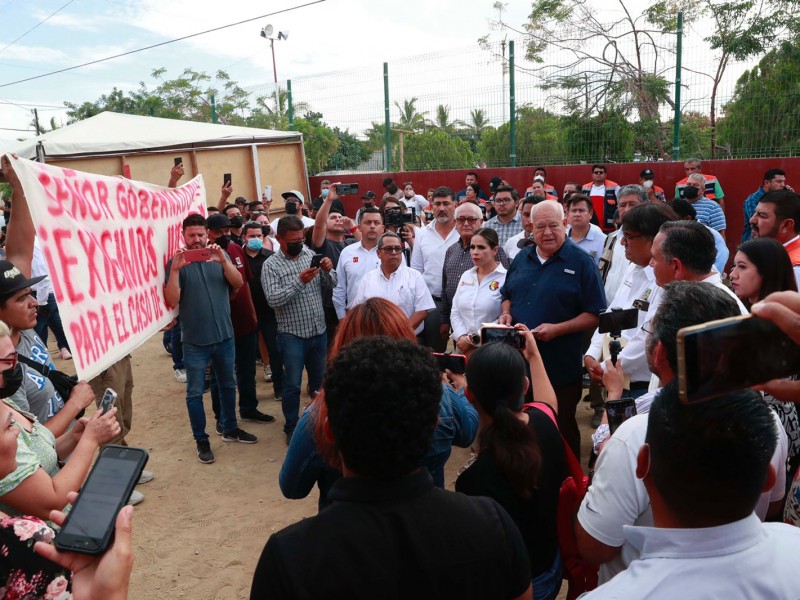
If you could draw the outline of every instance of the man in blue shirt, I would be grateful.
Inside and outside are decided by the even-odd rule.
[[[598,327],[598,314],[606,309],[606,300],[600,273],[593,259],[566,237],[566,221],[563,208],[558,202],[543,202],[534,206],[532,214],[534,245],[520,251],[508,271],[505,283],[501,289],[502,305],[499,323],[507,325],[525,323],[534,333],[549,377],[558,397],[559,407],[558,422],[563,436],[578,457],[580,453],[580,434],[574,413],[581,396],[583,332]]]
[[[792,188],[786,185],[786,176],[784,170],[775,168],[767,171],[764,175],[761,187],[747,198],[744,203],[744,228],[742,236],[742,243],[752,238],[752,230],[749,223],[761,198],[768,192],[786,189],[792,190]]]

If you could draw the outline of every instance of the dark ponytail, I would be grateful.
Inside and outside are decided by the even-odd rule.
[[[515,413],[521,410],[525,388],[525,363],[520,353],[506,344],[490,343],[480,347],[470,356],[466,371],[467,384],[476,401],[484,412],[492,417],[492,423],[480,433],[480,450],[489,454],[512,489],[519,497],[528,498],[536,486],[541,467],[541,453],[535,434],[531,428],[517,417]]]

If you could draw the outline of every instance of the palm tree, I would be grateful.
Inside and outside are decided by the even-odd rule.
[[[416,131],[424,129],[426,121],[425,116],[428,112],[418,112],[415,105],[419,98],[414,97],[403,101],[402,107],[396,100],[394,104],[400,112],[400,119],[398,125],[400,129]]]
[[[470,122],[468,126],[472,136],[477,139],[481,137],[483,132],[489,124],[489,121],[483,109],[472,109],[470,113]]]
[[[288,90],[282,89],[278,89],[278,95],[279,113],[276,114],[275,91],[266,96],[260,96],[256,98],[257,112],[264,118],[257,118],[255,123],[251,125],[279,130],[288,130],[288,104],[289,97]],[[293,98],[292,103],[293,114],[296,116],[310,111],[310,106],[308,102],[295,102]]]
[[[450,109],[449,105],[440,104],[437,107],[435,119],[432,124],[434,127],[449,134],[453,134],[456,133],[456,128],[465,126],[463,122],[459,120],[450,121],[449,116]]]

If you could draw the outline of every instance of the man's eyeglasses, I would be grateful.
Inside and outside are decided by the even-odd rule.
[[[637,239],[643,237],[643,234],[631,235],[623,232],[622,237],[627,241],[629,241]]]
[[[457,223],[462,224],[468,223],[470,224],[474,224],[481,220],[481,219],[474,217],[460,217],[456,218]]]
[[[14,368],[18,361],[18,352],[13,352],[4,358],[0,358],[0,365],[4,366],[7,368]]]
[[[604,171],[599,170],[595,170],[594,169],[593,174],[603,174],[606,172]]]
[[[501,198],[497,199],[494,199],[494,203],[498,205],[508,204],[513,202],[513,199],[507,198]]]
[[[403,252],[402,247],[398,246],[384,246],[381,250],[386,253],[389,254],[399,254]]]

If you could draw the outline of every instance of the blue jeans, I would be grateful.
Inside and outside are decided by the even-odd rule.
[[[562,563],[559,550],[556,550],[556,554],[550,569],[532,578],[534,600],[555,600],[559,593],[562,583]]]
[[[187,387],[186,400],[193,436],[196,441],[208,441],[208,436],[205,431],[206,421],[203,399],[206,366],[211,363],[217,378],[220,396],[220,422],[225,433],[233,432],[237,427],[235,410],[236,394],[236,387],[234,375],[234,341],[232,337],[219,343],[201,346],[183,342],[183,351],[187,377]]]
[[[184,369],[185,367],[183,357],[182,332],[180,317],[178,317],[176,325],[174,328],[167,332],[171,337],[171,344],[173,363],[173,369]]]
[[[278,350],[283,354],[284,377],[282,395],[282,411],[286,421],[284,427],[286,433],[293,432],[299,419],[300,397],[303,370],[304,366],[308,373],[308,382],[311,390],[320,390],[324,375],[327,352],[327,339],[326,332],[309,338],[303,338],[284,332],[278,332],[277,337]]]
[[[239,398],[239,413],[241,417],[251,416],[257,409],[258,403],[256,395],[255,372],[255,358],[257,347],[257,331],[243,336],[236,337],[234,341],[235,351],[235,375]],[[212,402],[212,407],[218,421],[220,417],[219,386],[215,371],[212,367],[210,387]]]
[[[34,329],[36,333],[46,346],[48,337],[48,326],[52,329],[57,341],[57,345],[59,349],[65,349],[69,350],[69,346],[64,331],[57,304],[53,293],[49,293],[47,300],[47,304],[39,307],[40,312],[37,316],[37,322]]]
[[[258,325],[265,342],[269,359],[270,366],[272,373],[272,380],[273,390],[277,398],[282,395],[284,376],[284,367],[283,356],[277,345],[277,321],[273,314],[271,317],[259,317]]]

